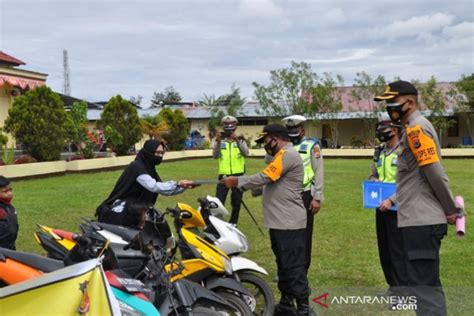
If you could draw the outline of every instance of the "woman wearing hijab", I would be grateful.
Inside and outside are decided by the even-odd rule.
[[[159,193],[167,196],[179,194],[185,191],[186,188],[191,188],[196,186],[190,180],[170,181],[162,182],[156,171],[155,167],[161,163],[166,149],[165,143],[159,140],[151,139],[146,141],[143,147],[137,155],[135,160],[126,168],[116,183],[114,188],[108,198],[100,204],[96,211],[96,215],[99,221],[113,224],[129,226],[127,222],[128,205],[137,201],[151,205],[155,204]]]

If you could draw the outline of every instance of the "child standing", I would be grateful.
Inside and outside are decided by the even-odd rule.
[[[3,176],[0,176],[0,247],[7,248],[14,250],[16,249],[15,242],[17,238],[19,227],[17,217],[16,209],[11,203],[13,197],[13,193],[12,188],[10,184],[10,180]]]

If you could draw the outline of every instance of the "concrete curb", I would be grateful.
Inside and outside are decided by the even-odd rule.
[[[79,160],[67,162],[65,161],[43,162],[15,165],[0,166],[0,175],[13,179],[22,179],[44,177],[69,173],[82,172],[94,172],[106,170],[122,169],[136,158],[133,156],[123,156],[121,157],[113,157]],[[365,159],[373,156],[373,149],[325,149],[322,151],[324,158],[361,159]],[[208,158],[212,157],[212,150],[194,150],[190,151],[178,151],[166,153],[164,161],[173,161]],[[444,158],[453,158],[474,159],[474,148],[466,148],[464,149],[442,149],[442,154]],[[250,158],[261,158],[265,156],[265,151],[262,149],[250,149]]]

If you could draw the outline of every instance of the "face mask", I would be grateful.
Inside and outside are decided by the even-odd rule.
[[[158,165],[162,162],[163,156],[155,156],[153,159],[153,163],[154,165]]]
[[[395,122],[399,121],[401,118],[405,116],[408,111],[406,110],[402,110],[403,106],[409,101],[405,101],[405,102],[401,104],[399,103],[387,103],[386,108],[386,110],[392,121]]]
[[[390,135],[391,133],[391,131],[388,131],[386,132],[382,130],[376,130],[376,135],[377,139],[378,139],[382,142],[386,142],[393,138],[396,135]]]
[[[1,200],[6,203],[9,204],[11,204],[11,202],[13,199],[13,197],[4,197],[6,198],[2,198]]]
[[[267,154],[271,156],[274,156],[276,154],[277,144],[276,140],[273,137],[268,143],[264,145],[264,148]],[[272,143],[275,143],[273,146]]]
[[[300,143],[302,139],[301,135],[297,135],[299,136],[289,136],[290,139],[294,146],[295,145],[296,145]]]
[[[222,135],[223,138],[227,138],[230,137],[231,133],[232,135],[232,131],[223,131],[221,135]]]

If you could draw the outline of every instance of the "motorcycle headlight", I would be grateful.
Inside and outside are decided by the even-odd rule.
[[[123,316],[144,316],[144,315],[127,304],[119,300],[118,301],[119,305],[121,314]]]
[[[248,242],[246,237],[242,234],[237,235],[239,236],[239,241],[240,239],[241,245],[240,252],[247,252],[249,248]]]
[[[226,274],[231,275],[233,274],[233,270],[231,261],[228,259],[224,257],[222,257],[222,258],[224,262],[224,269]]]

